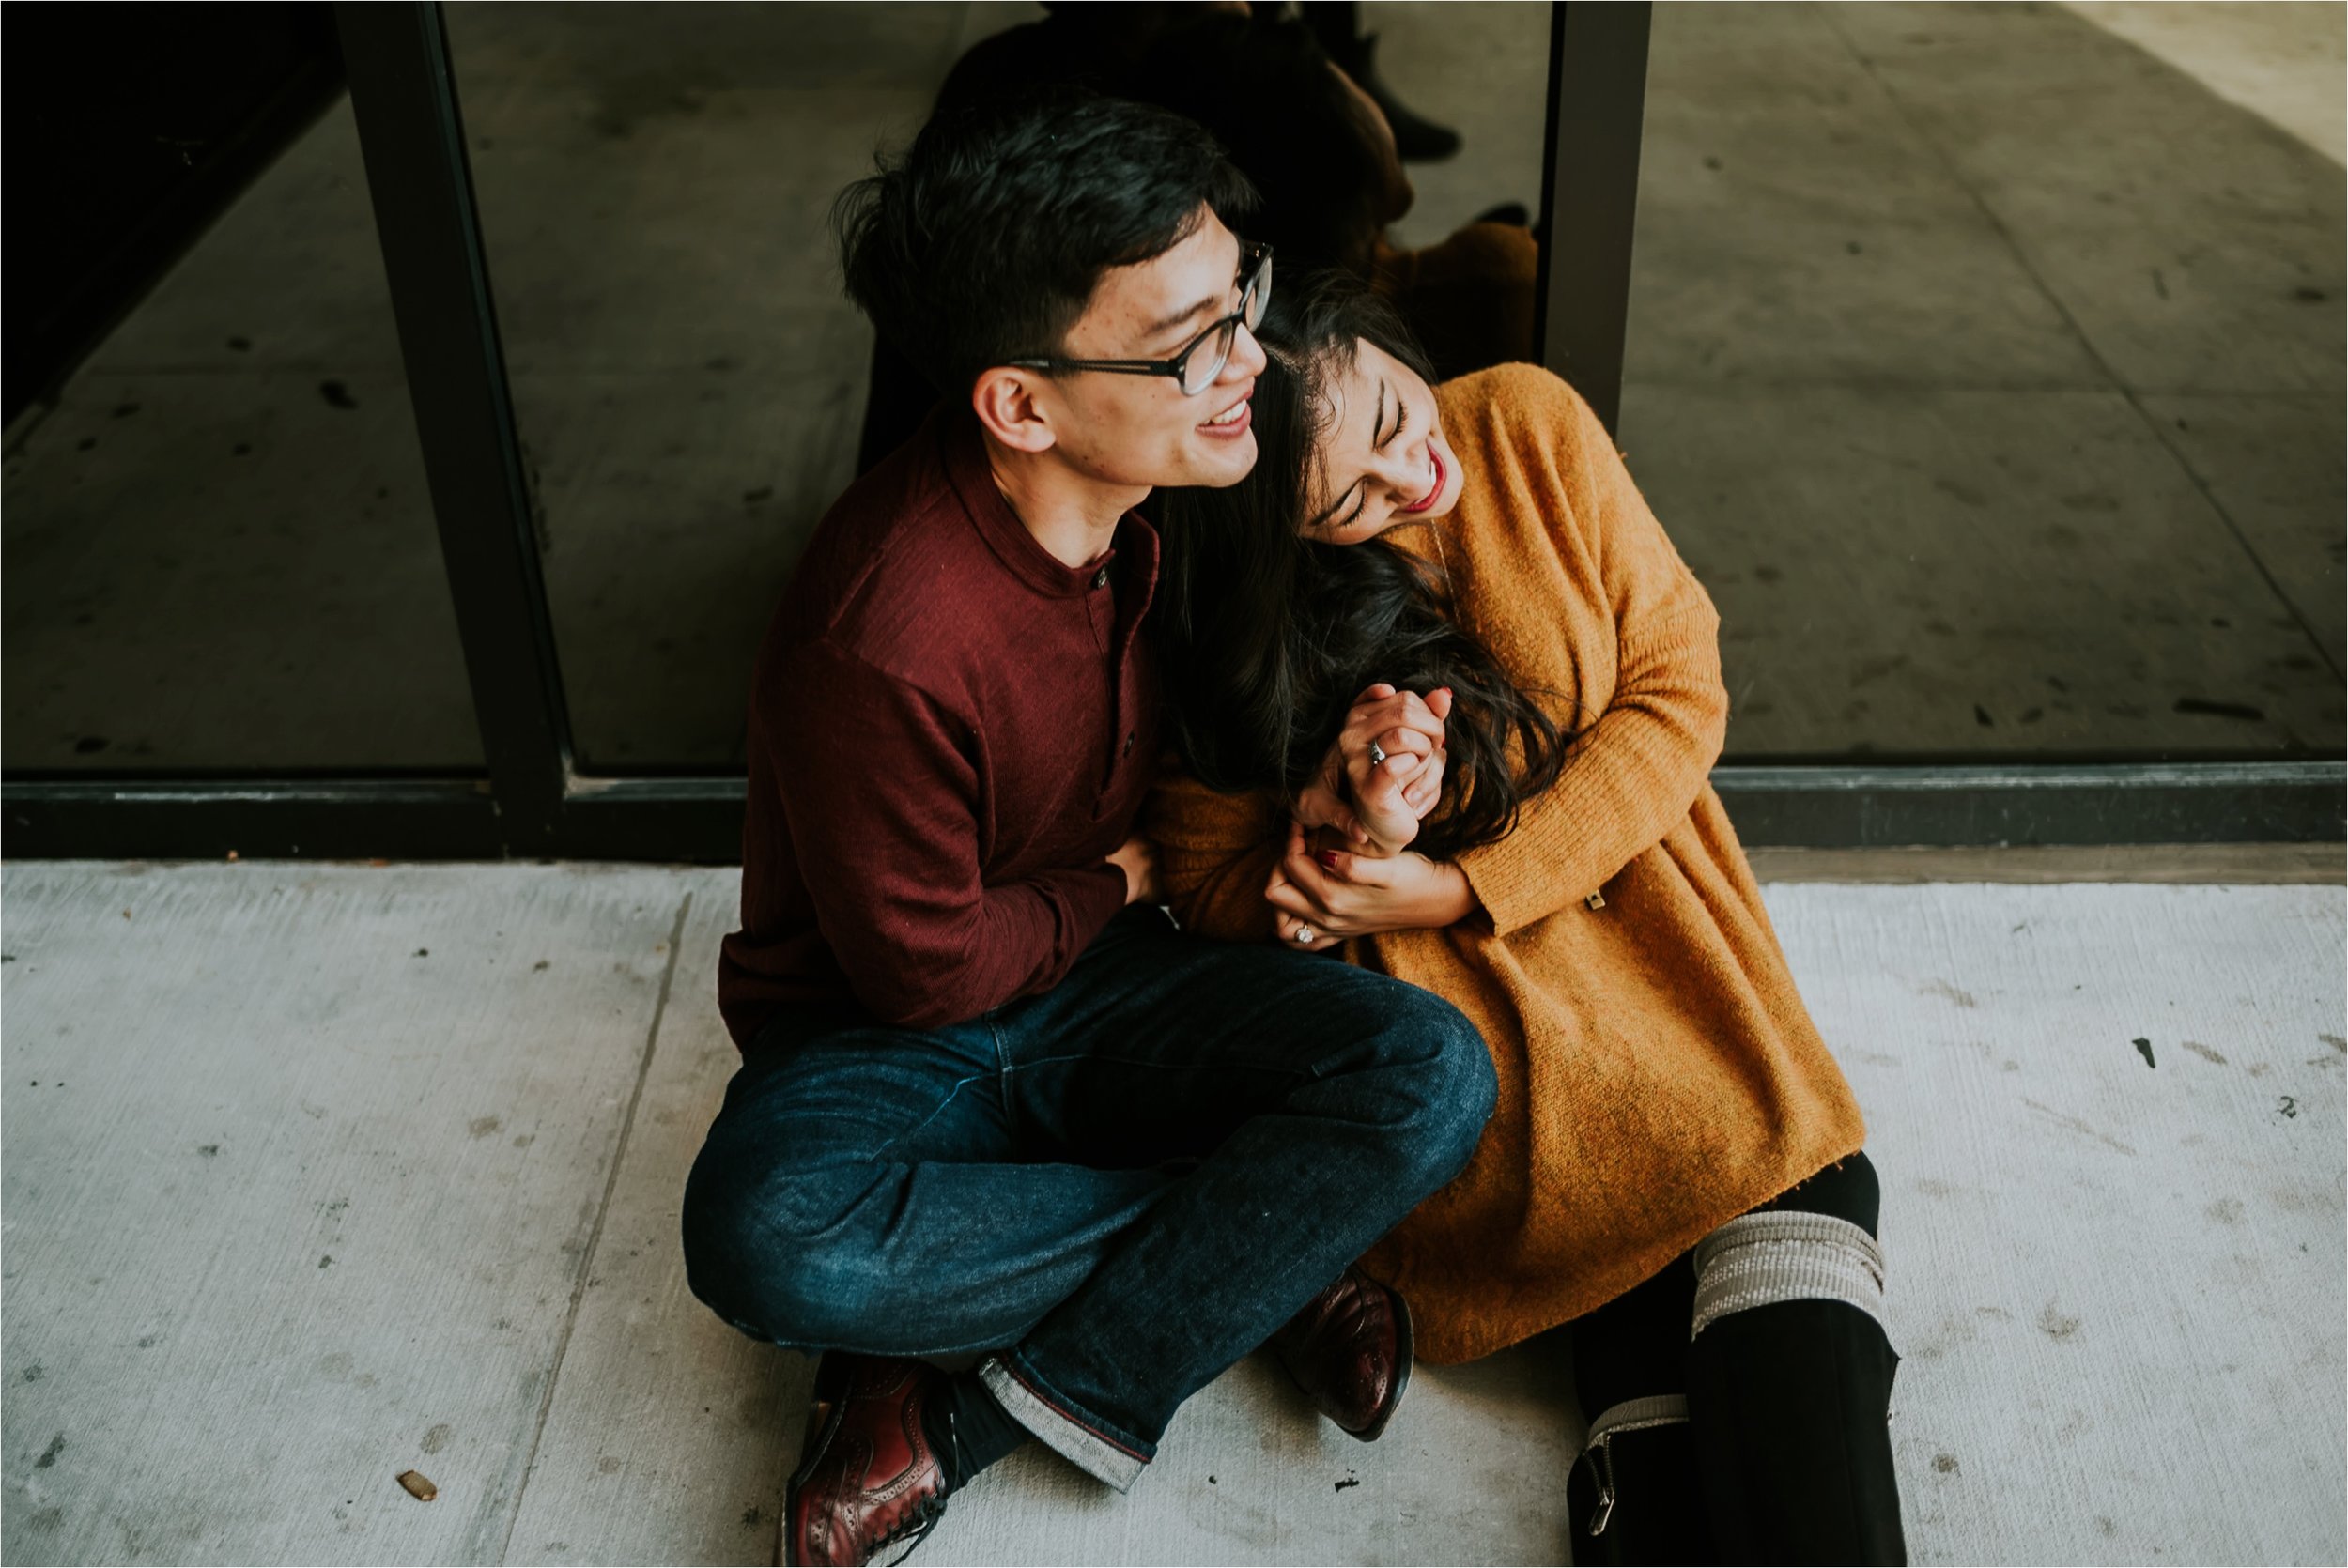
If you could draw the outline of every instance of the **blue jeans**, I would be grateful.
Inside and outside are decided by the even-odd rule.
[[[1134,907],[1117,917],[1056,989],[941,1030],[882,1025],[846,1007],[795,1008],[752,1041],[688,1180],[683,1216],[688,1279],[698,1298],[749,1334],[794,1347],[907,1357],[993,1350],[979,1371],[1012,1415],[1063,1455],[1121,1490],[1138,1476],[1180,1403],[1261,1342],[1469,1159],[1493,1105],[1495,1082],[1484,1043],[1459,1011],[1429,992],[1321,957],[1182,936],[1159,910]]]

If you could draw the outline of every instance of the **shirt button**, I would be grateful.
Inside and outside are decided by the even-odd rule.
[[[1097,571],[1091,581],[1091,587],[1096,590],[1105,588],[1108,584],[1110,576],[1108,568],[1104,566]]]

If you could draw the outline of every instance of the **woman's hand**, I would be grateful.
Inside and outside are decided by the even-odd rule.
[[[1333,827],[1356,845],[1388,854],[1397,853],[1415,838],[1419,822],[1439,801],[1445,761],[1444,728],[1453,702],[1449,689],[1440,689],[1425,699],[1379,682],[1362,691],[1315,780],[1298,796],[1293,814],[1306,828]]]
[[[1283,945],[1303,950],[1322,951],[1345,938],[1391,930],[1444,928],[1468,916],[1477,905],[1465,875],[1456,865],[1408,853],[1383,858],[1314,847],[1302,823],[1291,824],[1285,856],[1267,884],[1265,898],[1274,908],[1277,931]]]

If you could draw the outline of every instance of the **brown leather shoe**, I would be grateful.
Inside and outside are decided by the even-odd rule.
[[[1352,1266],[1337,1280],[1315,1298],[1272,1339],[1271,1347],[1294,1380],[1336,1426],[1365,1442],[1382,1436],[1407,1389],[1413,1358],[1411,1317],[1401,1297]]]
[[[945,1477],[921,1428],[923,1400],[944,1376],[922,1362],[833,1352],[826,1355],[819,1369],[803,1458],[788,1487],[780,1557],[788,1565],[863,1565],[888,1545],[926,1531],[945,1509]]]

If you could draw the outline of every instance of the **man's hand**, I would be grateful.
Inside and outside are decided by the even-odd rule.
[[[1444,928],[1468,916],[1478,905],[1465,874],[1454,864],[1407,853],[1386,858],[1326,849],[1315,851],[1303,824],[1291,824],[1286,855],[1268,881],[1265,898],[1274,907],[1281,944],[1303,950],[1322,951],[1348,937],[1401,930]]]
[[[1108,859],[1108,863],[1117,866],[1124,872],[1127,886],[1126,904],[1163,902],[1165,895],[1154,845],[1143,836],[1136,834],[1130,837]]]

